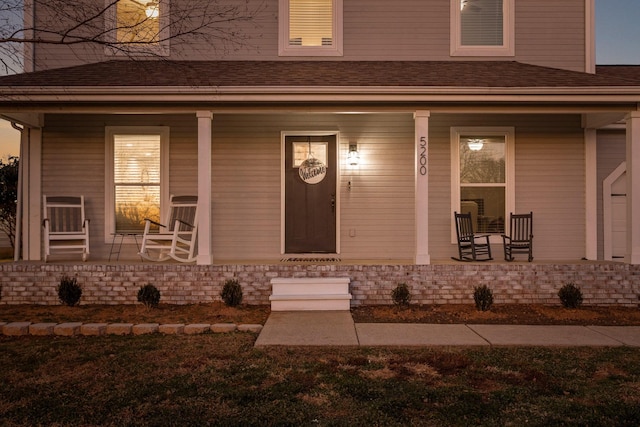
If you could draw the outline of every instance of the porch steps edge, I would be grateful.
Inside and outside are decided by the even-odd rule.
[[[350,310],[350,303],[352,296],[349,290],[350,278],[344,277],[339,278],[275,278],[271,280],[272,290],[272,294],[269,298],[272,311],[335,311]]]

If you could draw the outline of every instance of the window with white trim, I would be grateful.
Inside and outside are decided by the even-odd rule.
[[[342,38],[343,30],[342,26],[343,0],[279,0],[279,55],[284,56],[342,56]]]
[[[505,230],[505,218],[508,218],[508,213],[514,211],[514,128],[456,127],[451,129],[452,187],[451,205],[452,217],[453,211],[472,214],[474,232],[495,234],[497,239]],[[456,241],[454,226],[452,232],[452,241]]]
[[[107,53],[115,55],[122,54],[149,54],[165,56],[169,55],[169,12],[170,0],[117,0],[114,4],[113,0],[105,0],[107,8],[106,13],[106,35],[114,46],[107,48]]]
[[[515,56],[515,51],[514,33],[515,29],[515,0],[451,0],[451,56]]]
[[[160,222],[163,202],[168,198],[167,184],[168,179],[168,150],[169,130],[165,127],[146,127],[142,128],[126,127],[106,127],[106,139],[107,155],[105,201],[106,210],[105,221],[105,237],[109,242],[114,233],[142,233],[145,225],[145,217]]]

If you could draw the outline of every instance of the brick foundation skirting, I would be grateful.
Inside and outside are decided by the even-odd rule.
[[[312,265],[306,264],[222,265],[132,264],[103,265],[99,264],[46,264],[12,263],[0,264],[0,304],[59,304],[56,288],[64,274],[76,278],[83,289],[81,304],[137,304],[137,292],[143,284],[151,283],[161,291],[161,303],[176,304],[208,303],[220,300],[220,292],[226,279],[237,279],[243,288],[243,303],[255,305],[268,305],[271,292],[270,279],[294,277],[347,277],[351,280],[350,291],[353,296],[352,305],[369,305],[392,304],[391,291],[400,283],[406,283],[412,292],[412,304],[440,304],[473,303],[473,288],[485,284],[493,291],[494,303],[559,304],[558,291],[564,284],[571,282],[581,287],[585,305],[607,305],[638,306],[640,291],[640,266],[617,263],[582,263],[554,264],[550,263],[480,264],[469,263],[420,265]]]

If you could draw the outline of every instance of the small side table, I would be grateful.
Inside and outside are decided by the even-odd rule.
[[[119,261],[119,258],[121,251],[123,243],[125,237],[133,237],[138,253],[140,252],[140,247],[138,242],[137,237],[141,233],[130,231],[126,231],[124,232],[119,232],[113,233],[113,237],[109,257],[109,263],[111,260],[112,256],[116,255],[116,261]],[[144,262],[144,261],[141,256],[141,261]]]

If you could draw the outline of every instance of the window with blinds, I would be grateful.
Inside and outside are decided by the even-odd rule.
[[[301,46],[330,46],[333,42],[333,0],[290,0],[289,5],[289,44]]]
[[[461,44],[464,46],[503,46],[503,0],[468,0],[461,5]]]
[[[160,214],[161,155],[160,135],[114,135],[114,165],[113,178],[115,201],[115,232],[134,231],[143,232],[146,217],[159,222]]]
[[[280,30],[279,55],[342,56],[342,8],[343,0],[279,0],[279,22]]]
[[[451,56],[515,56],[515,0],[450,0],[451,15]]]

